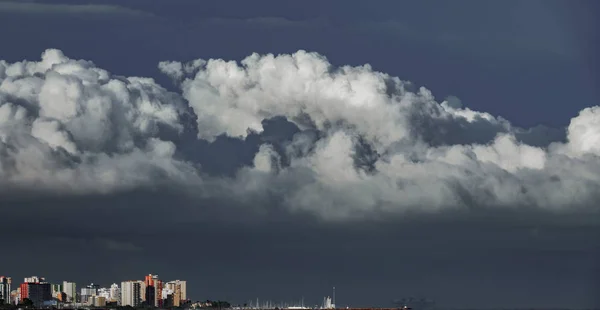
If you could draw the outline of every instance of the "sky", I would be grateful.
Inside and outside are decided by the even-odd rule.
[[[65,280],[108,285],[154,273],[165,279],[187,279],[189,296],[195,299],[223,299],[242,304],[250,300],[295,301],[319,304],[335,285],[338,306],[391,306],[393,301],[408,296],[433,298],[440,307],[600,307],[600,208],[600,142],[598,5],[595,1],[517,0],[499,1],[338,1],[192,1],[183,0],[49,1],[0,1],[0,222],[2,229],[0,273],[18,279],[35,274],[56,282]]]

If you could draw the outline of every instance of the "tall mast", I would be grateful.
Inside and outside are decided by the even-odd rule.
[[[334,305],[337,303],[335,301],[335,285],[333,288],[333,304],[336,309],[338,307]]]

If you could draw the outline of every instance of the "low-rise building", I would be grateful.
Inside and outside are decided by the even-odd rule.
[[[94,299],[93,306],[98,307],[102,307],[106,306],[106,303],[107,299],[105,297],[101,296],[94,296],[93,301]]]

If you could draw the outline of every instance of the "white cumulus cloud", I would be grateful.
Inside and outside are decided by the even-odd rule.
[[[39,62],[0,63],[0,177],[3,184],[37,190],[48,188],[68,193],[105,192],[161,184],[186,187],[210,196],[236,200],[250,208],[275,201],[287,210],[312,212],[328,219],[334,219],[418,210],[429,212],[450,208],[492,207],[505,208],[531,207],[566,211],[579,208],[594,208],[600,189],[600,111],[598,107],[585,109],[572,119],[567,129],[567,142],[525,143],[544,136],[543,129],[528,130],[512,126],[508,120],[466,107],[454,96],[439,102],[429,90],[372,69],[369,65],[333,67],[323,55],[302,51],[289,55],[252,55],[239,62],[216,59],[199,59],[188,63],[162,62],[158,67],[179,85],[181,93],[170,93],[149,78],[115,76],[87,61],[69,59],[57,50],[47,50]],[[198,143],[197,138],[212,142],[222,135],[242,139],[265,130],[263,120],[283,115],[301,130],[283,142],[266,142],[259,147],[251,164],[239,169],[235,176],[207,176],[193,158],[185,162],[177,155],[182,143]],[[185,128],[196,130],[194,138],[179,139]],[[195,124],[186,123],[190,114]]]
[[[194,175],[193,171],[185,169],[186,164],[173,159],[173,146],[171,141],[161,141],[158,136],[161,126],[177,131],[182,129],[179,118],[183,103],[178,95],[170,93],[150,79],[116,77],[89,62],[69,59],[59,50],[46,50],[39,62],[26,61],[14,63],[0,62],[0,126],[1,182],[7,186],[20,186],[43,190],[59,190],[76,193],[111,191],[156,183],[164,175],[186,179]]]

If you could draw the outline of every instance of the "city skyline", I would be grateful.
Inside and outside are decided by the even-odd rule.
[[[12,288],[12,277],[0,276],[0,298],[7,304],[18,305],[29,299],[37,307],[46,307],[64,304],[89,305],[99,307],[106,306],[111,303],[115,306],[131,306],[136,307],[144,305],[160,308],[166,308],[179,307],[190,302],[187,296],[187,281],[181,280],[162,281],[157,274],[147,274],[143,280],[127,280],[113,283],[107,286],[101,286],[97,283],[81,284],[78,289],[77,283],[64,280],[58,283],[48,281],[43,277],[33,276],[25,277],[22,282],[16,282],[16,287]]]
[[[58,283],[48,280],[44,277],[34,276],[25,277],[21,283],[17,283],[16,289],[11,289],[12,277],[6,276],[0,276],[0,299],[6,304],[18,305],[23,303],[25,299],[31,300],[36,307],[45,307],[58,306],[63,308],[67,305],[86,305],[98,307],[111,306],[126,306],[139,307],[149,305],[158,308],[166,308],[177,307],[210,300],[210,298],[200,299],[196,301],[187,297],[187,281],[181,280],[162,281],[157,274],[148,274],[141,280],[125,280],[107,285],[102,285],[92,282],[87,282],[78,286],[76,282],[64,280]],[[254,300],[249,300],[232,304],[237,307],[265,309],[285,308],[290,309],[308,309],[314,307],[321,309],[336,309],[335,287],[332,287],[332,294],[324,296],[321,303],[313,305],[309,302],[305,302],[304,296],[295,301],[275,301],[271,299],[262,299],[258,297]],[[44,289],[36,289],[35,296],[31,296],[32,292],[32,286],[44,286]]]

